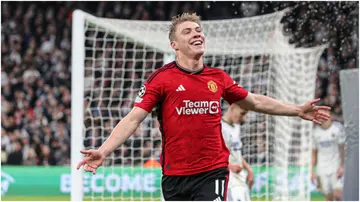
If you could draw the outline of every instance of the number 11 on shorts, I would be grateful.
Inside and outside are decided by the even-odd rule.
[[[215,191],[216,195],[220,195],[220,193],[223,198],[224,196],[224,190],[225,180],[222,180],[216,179],[215,184]]]

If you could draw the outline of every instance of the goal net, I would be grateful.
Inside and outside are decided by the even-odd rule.
[[[76,164],[84,157],[79,153],[80,149],[98,148],[108,137],[113,127],[131,110],[138,91],[143,83],[155,69],[175,59],[168,40],[168,22],[125,20],[98,18],[78,10],[73,13],[72,58],[72,130],[71,155],[72,179],[71,200],[161,200],[161,167],[157,164],[161,151],[161,135],[158,129],[158,123],[154,115],[149,115],[132,136],[106,160],[103,166],[99,168],[96,175],[76,170]],[[324,47],[302,49],[293,47],[282,33],[281,21],[285,11],[250,18],[207,21],[201,22],[206,36],[206,53],[203,59],[207,65],[224,70],[237,82],[247,90],[272,97],[290,103],[301,104],[313,98],[315,90],[315,81],[318,61]],[[241,128],[244,156],[253,168],[255,176],[255,183],[250,193],[253,200],[310,200],[311,133],[312,123],[292,117],[269,116],[251,112]],[[223,111],[228,107],[224,102]]]

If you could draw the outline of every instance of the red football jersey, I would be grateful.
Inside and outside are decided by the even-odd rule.
[[[212,68],[206,66],[198,72],[189,72],[175,63],[177,62],[172,62],[156,70],[147,80],[142,87],[135,101],[135,106],[144,109],[150,113],[155,106],[158,105],[158,118],[161,125],[160,130],[162,134],[162,150],[161,162],[164,175],[175,176],[190,175],[208,171],[218,168],[228,166],[228,162],[229,152],[226,146],[221,133],[221,120],[222,112],[220,104],[221,96],[230,104],[243,99],[247,96],[248,92],[234,82],[232,78],[220,69]]]

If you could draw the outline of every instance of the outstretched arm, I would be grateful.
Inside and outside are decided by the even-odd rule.
[[[284,103],[269,97],[263,95],[255,94],[249,92],[246,98],[243,100],[236,102],[236,104],[240,105],[241,108],[267,114],[274,115],[296,116],[300,113],[300,106],[296,106],[298,105]]]
[[[106,157],[112,153],[117,148],[123,144],[134,132],[138,127],[141,122],[145,119],[148,114],[148,112],[138,107],[134,107],[130,113],[116,125],[109,137],[98,150]]]
[[[116,125],[109,137],[102,145],[99,149],[95,150],[94,149],[86,150],[80,150],[81,153],[85,154],[84,159],[78,163],[77,168],[78,169],[82,166],[84,166],[84,171],[96,173],[96,169],[102,164],[105,158],[113,152],[117,148],[121,145],[132,135],[139,125],[145,118],[148,114],[148,112],[138,107],[134,107],[130,113]]]
[[[253,94],[249,92],[246,98],[242,100],[235,102],[237,104],[242,108],[247,110],[251,110],[257,112],[273,115],[292,116],[298,116],[303,119],[312,121],[317,124],[321,124],[321,120],[326,120],[330,118],[329,111],[331,107],[323,106],[315,106],[314,104],[320,101],[320,99],[311,100],[303,105],[298,105],[285,103],[263,95]]]

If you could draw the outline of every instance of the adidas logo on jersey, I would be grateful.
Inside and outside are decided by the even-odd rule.
[[[184,89],[183,85],[181,85],[176,89],[177,93],[179,91],[185,91],[185,87]]]

